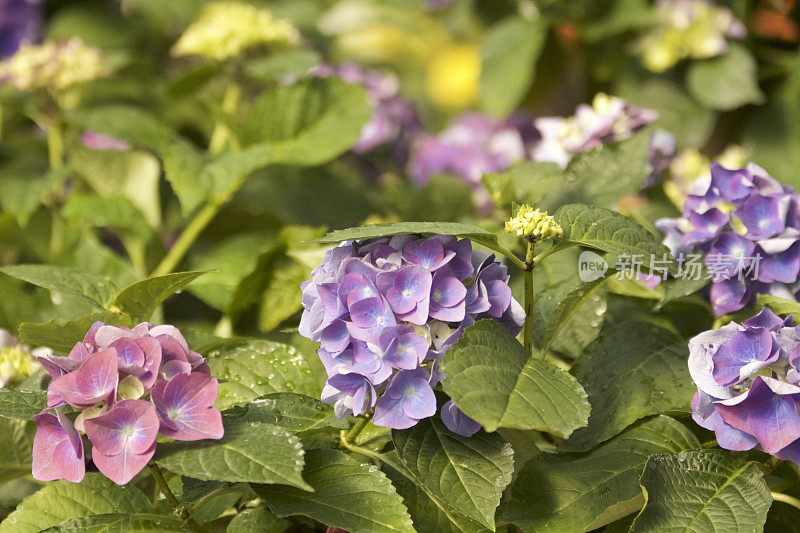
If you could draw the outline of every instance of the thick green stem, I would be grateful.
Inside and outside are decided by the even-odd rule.
[[[350,443],[354,442],[355,438],[359,435],[370,421],[370,417],[358,417],[356,423],[350,430],[345,433],[343,430],[342,434],[342,438],[346,443]]]
[[[180,515],[183,520],[191,529],[197,533],[202,533],[202,529],[200,527],[193,519],[187,509],[182,509],[181,503],[172,492],[160,469],[156,463],[149,463],[148,466],[152,473],[157,486],[158,486],[160,491],[176,511],[180,511]]]
[[[63,164],[63,160],[64,148],[60,122],[58,119],[53,119],[48,121],[46,129],[48,150],[50,168],[54,170],[60,169]]]
[[[200,210],[156,268],[151,275],[156,276],[168,274],[174,271],[189,249],[202,232],[214,218],[222,208],[246,181],[248,175],[237,180],[224,192],[214,197]]]
[[[211,135],[208,149],[211,154],[216,154],[221,152],[225,147],[227,143],[231,144],[233,148],[238,149],[238,143],[227,124],[218,120]],[[221,105],[223,112],[228,115],[234,115],[238,106],[241,94],[241,87],[236,83],[232,81],[227,87]]]
[[[800,510],[800,500],[782,493],[772,492],[772,497],[774,501],[779,501],[785,503],[794,507]]]

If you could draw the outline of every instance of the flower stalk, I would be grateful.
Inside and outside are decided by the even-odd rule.
[[[166,498],[172,506],[189,527],[194,531],[198,533],[202,533],[202,529],[192,517],[188,510],[183,509],[181,503],[170,489],[166,480],[159,466],[155,463],[151,462],[148,466],[160,491]]]

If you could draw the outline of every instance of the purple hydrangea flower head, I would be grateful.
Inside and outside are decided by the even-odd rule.
[[[95,322],[82,341],[76,344],[67,356],[43,355],[39,359],[53,379],[48,388],[48,410],[34,417],[37,423],[34,451],[34,475],[46,480],[64,478],[78,483],[86,470],[80,433],[85,433],[92,445],[92,460],[101,472],[118,484],[128,483],[154,455],[157,434],[178,440],[220,439],[223,434],[221,413],[212,406],[217,396],[217,384],[202,356],[191,350],[178,329],[173,326],[143,323],[131,328]],[[83,410],[73,422],[57,410],[64,403]],[[45,456],[53,458],[52,462],[45,461]],[[53,452],[36,452],[45,448]]]
[[[142,400],[127,399],[117,403],[106,413],[88,420],[84,424],[86,433],[93,445],[92,460],[101,472],[117,484],[122,485],[128,482],[143,469],[155,453],[157,435],[159,431],[159,419],[152,403]]]
[[[213,407],[217,394],[217,379],[202,373],[194,372],[187,374],[179,374],[168,381],[160,380],[151,391],[151,399],[160,421],[160,433],[175,440],[192,441],[204,439],[221,439],[224,433],[220,411]]]
[[[41,28],[42,18],[41,0],[0,0],[0,58],[13,55],[21,45],[32,44],[38,39]]]
[[[337,66],[323,64],[312,67],[309,73],[320,78],[337,77],[347,82],[362,85],[365,89],[372,112],[371,120],[363,127],[360,137],[352,149],[357,153],[366,153],[380,146],[391,145],[393,154],[398,161],[405,162],[411,140],[422,127],[413,104],[401,95],[399,81],[396,76],[374,70],[367,70],[354,63],[347,62]]]
[[[75,483],[81,482],[85,474],[85,465],[83,444],[71,421],[56,408],[55,414],[44,412],[33,417],[37,424],[37,430],[34,438],[32,456],[32,474],[35,479],[42,481],[51,481],[63,478]]]
[[[483,318],[494,319],[504,324],[514,336],[521,332],[525,313],[510,292],[507,270],[494,256],[473,249],[470,240],[446,236],[397,235],[392,237],[346,242],[326,252],[323,263],[312,271],[312,279],[301,285],[304,309],[299,329],[301,334],[320,344],[318,354],[329,376],[321,400],[333,404],[338,417],[363,414],[375,407],[374,423],[397,429],[406,428],[436,412],[436,401],[432,391],[440,379],[435,363],[461,335],[464,328]]]
[[[397,429],[405,429],[413,426],[421,419],[433,416],[436,411],[436,398],[430,383],[430,376],[426,370],[419,368],[415,370],[403,370],[396,374],[375,406],[375,413],[372,421],[377,425]]]
[[[471,436],[481,429],[481,425],[461,412],[459,408],[450,400],[445,403],[441,409],[441,420],[449,430],[460,435],[467,437]]]
[[[800,268],[800,247],[797,243],[800,235],[800,198],[794,189],[780,184],[759,167],[752,163],[743,168],[728,169],[714,162],[709,177],[695,180],[693,194],[689,194],[683,208],[683,217],[676,219],[659,219],[655,226],[665,233],[664,243],[676,258],[691,253],[705,254],[705,260],[711,279],[710,298],[715,314],[720,315],[741,309],[758,293],[776,294],[792,299],[797,291],[795,284]]]
[[[740,324],[731,323],[719,329],[703,332],[689,341],[689,369],[698,391],[692,402],[693,417],[699,425],[715,432],[721,447],[734,450],[746,450],[757,448],[781,458],[800,462],[800,393],[798,367],[800,360],[800,339],[791,319],[781,319],[768,309]]]

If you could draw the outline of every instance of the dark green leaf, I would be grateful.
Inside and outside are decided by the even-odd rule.
[[[603,331],[600,337],[588,347],[586,352],[573,366],[572,372],[585,387],[592,408],[588,426],[575,432],[566,444],[567,449],[578,451],[586,450],[618,433],[629,425],[642,417],[688,406],[694,392],[687,367],[688,353],[687,343],[675,333],[646,322],[623,322],[614,325]]]
[[[524,466],[504,499],[500,512],[501,520],[518,525],[523,531],[551,530],[556,531],[587,531],[595,529],[640,509],[645,501],[637,482],[648,456],[658,453],[672,453],[688,449],[700,448],[698,440],[685,426],[668,417],[661,416],[638,423],[588,454],[544,454]]]
[[[39,413],[46,408],[47,400],[47,396],[45,391],[32,391],[17,389],[0,388],[0,417],[29,421],[35,415]]]
[[[285,517],[298,514],[310,517],[329,526],[339,527],[353,533],[415,532],[408,513],[395,489],[385,475],[374,466],[363,464],[339,451],[331,449],[318,449],[307,452],[304,476],[315,492],[305,492],[292,487],[276,485],[263,485],[253,487],[274,514],[280,517]]]
[[[760,308],[767,307],[777,314],[785,316],[791,315],[800,320],[800,305],[797,301],[766,294],[758,294],[756,307]]]
[[[443,388],[464,413],[480,423],[489,431],[502,427],[543,430],[566,436],[586,424],[589,414],[589,405],[582,387],[574,377],[551,363],[528,355],[520,343],[510,335],[504,326],[492,320],[482,320],[466,329],[460,340],[448,350],[442,361]]]
[[[132,485],[118,486],[99,473],[88,473],[79,485],[63,480],[50,483],[34,494],[26,498],[19,507],[0,523],[0,533],[37,533],[45,529],[58,525],[67,520],[95,515],[118,513],[148,513],[151,509],[150,503],[144,494]]]
[[[332,231],[321,238],[314,241],[320,243],[336,243],[347,240],[357,240],[404,234],[431,234],[452,235],[469,239],[475,242],[491,247],[497,243],[497,238],[494,233],[478,227],[465,224],[444,222],[400,222],[402,223],[377,224]]]
[[[411,429],[392,432],[396,450],[405,467],[412,473],[417,483],[423,486],[449,508],[493,530],[495,526],[494,515],[504,489],[510,483],[513,470],[513,449],[499,435],[480,432],[468,438],[450,432],[438,418],[423,419]]]
[[[269,393],[278,392],[297,392],[313,397],[319,397],[321,386],[314,376],[313,367],[296,348],[284,344],[258,339],[234,338],[217,341],[201,349],[200,353],[206,354],[208,363],[214,376],[226,382],[220,383],[216,407],[223,409],[235,405],[241,405]]]
[[[195,279],[205,273],[193,271],[175,273],[149,278],[138,282],[122,290],[115,299],[115,305],[130,316],[134,322],[147,321],[159,305],[171,295],[178,292]]]
[[[269,424],[252,422],[247,424],[227,424],[225,435],[221,440],[205,440],[193,442],[176,442],[159,444],[153,460],[162,467],[174,473],[202,480],[261,483],[282,483],[309,490],[302,477],[304,451],[299,439],[286,429]]]
[[[297,432],[332,427],[340,429],[346,429],[350,426],[346,420],[340,420],[336,418],[330,405],[325,404],[314,398],[298,394],[284,392],[265,395],[250,402],[240,407],[235,407],[224,411],[223,415],[228,423],[239,425],[254,422],[267,423],[282,427],[293,432]]]
[[[33,439],[35,431],[35,424],[30,420],[14,420],[0,417],[0,449],[3,453],[0,457],[0,483],[31,475],[31,455]],[[2,397],[0,395],[0,409],[3,409]]]
[[[226,533],[281,533],[289,528],[291,524],[289,521],[282,519],[263,509],[253,508],[255,509],[247,509],[235,516],[228,526]]]
[[[105,278],[74,269],[50,265],[28,264],[2,267],[0,271],[5,274],[45,288],[61,295],[78,299],[88,303],[100,310],[104,310],[110,305],[119,290]]]
[[[19,332],[20,341],[31,346],[45,346],[60,352],[68,352],[74,347],[75,343],[82,341],[92,324],[97,321],[118,325],[131,326],[130,318],[125,315],[108,312],[97,312],[73,320],[55,319],[45,323],[24,323],[20,325]]]
[[[577,204],[570,204],[560,208],[554,215],[564,232],[562,242],[575,244],[619,255],[641,255],[646,265],[652,253],[659,259],[671,257],[668,250],[656,237],[635,221],[616,212],[600,207]]]
[[[560,299],[549,318],[539,346],[542,351],[547,351],[568,324],[575,329],[584,330],[588,328],[597,327],[598,318],[597,309],[602,314],[605,309],[605,302],[601,302],[598,293],[607,279],[604,277],[588,283],[583,283]],[[593,300],[600,305],[594,309],[590,309],[590,316],[591,320],[589,324],[576,324],[572,322],[573,317],[589,302]],[[566,333],[570,333],[567,329]]]
[[[762,472],[756,462],[745,462],[726,451],[705,450],[701,451],[686,451],[676,454],[651,456],[648,460],[641,478],[646,500],[645,507],[633,522],[630,532],[654,532],[679,531],[701,533],[712,531],[762,532],[772,498]]]

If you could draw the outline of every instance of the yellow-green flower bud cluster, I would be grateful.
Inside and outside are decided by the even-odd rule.
[[[45,88],[55,92],[62,92],[76,84],[90,81],[110,73],[110,69],[106,63],[100,50],[86,45],[79,39],[73,38],[68,41],[60,42],[48,41],[38,45],[24,45],[12,56],[0,62],[0,83],[7,83],[22,91],[29,91]]]
[[[545,240],[558,239],[563,236],[563,230],[553,217],[546,212],[538,209],[534,209],[528,205],[522,205],[514,216],[505,223],[505,231],[527,239],[535,244]]]
[[[177,56],[198,55],[221,61],[235,56],[250,47],[263,44],[279,45],[294,44],[300,41],[299,32],[289,21],[274,18],[269,10],[245,3],[233,1],[222,1],[206,4],[198,20],[188,27],[173,48],[172,53]]]
[[[4,330],[0,330],[0,388],[7,387],[13,387],[20,384],[37,370],[41,366],[30,352],[27,347],[17,343],[13,336]]]

